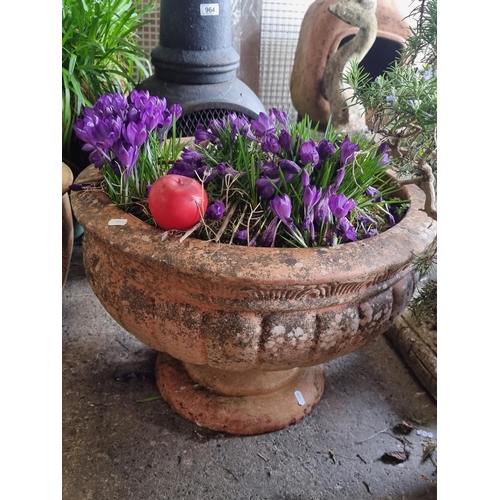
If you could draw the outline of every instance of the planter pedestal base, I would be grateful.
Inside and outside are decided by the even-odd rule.
[[[197,365],[184,364],[165,353],[159,353],[156,364],[156,381],[161,395],[174,411],[186,419],[202,427],[221,432],[240,435],[253,435],[276,431],[296,422],[308,414],[321,398],[324,387],[324,373],[322,365],[277,372],[265,372],[254,370],[247,372],[230,372]]]

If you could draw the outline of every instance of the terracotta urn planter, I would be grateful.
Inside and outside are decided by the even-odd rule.
[[[355,36],[359,31],[358,27],[349,25],[328,11],[328,7],[339,2],[341,0],[316,0],[309,6],[301,25],[290,82],[290,88],[292,103],[300,116],[309,115],[312,121],[326,125],[332,113],[337,113],[341,110],[331,110],[329,102],[323,90],[323,80],[328,60]],[[378,27],[375,41],[362,61],[362,65],[372,78],[378,76],[395,61],[410,32],[406,21],[395,0],[377,0],[376,15]]]
[[[425,196],[416,186],[406,186],[401,194],[412,201],[410,209],[401,222],[384,233],[369,239],[328,248],[267,248],[217,244],[196,239],[169,237],[162,242],[163,232],[122,211],[99,188],[71,192],[73,211],[84,229],[83,248],[84,264],[90,285],[107,311],[122,327],[159,353],[156,365],[156,381],[163,399],[178,413],[190,421],[212,430],[243,435],[259,434],[284,428],[307,415],[320,399],[324,388],[323,363],[357,349],[387,330],[401,314],[414,291],[416,279],[411,262],[414,256],[428,246],[436,233],[436,224],[421,210]],[[75,181],[83,182],[96,173],[91,165]],[[125,220],[124,225],[112,225],[115,219]]]
[[[69,188],[73,181],[73,174],[70,168],[62,161],[62,286],[64,287],[68,274],[73,248],[74,232],[72,211],[68,191],[69,193]]]

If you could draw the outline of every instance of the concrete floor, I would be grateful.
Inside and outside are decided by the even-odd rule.
[[[437,443],[437,403],[423,388],[384,335],[357,351],[325,365],[326,381],[324,394],[318,405],[301,421],[281,431],[250,437],[231,436],[201,428],[174,413],[162,399],[138,402],[159,395],[154,382],[155,352],[122,329],[103,308],[88,284],[82,262],[81,240],[76,240],[70,270],[63,292],[62,348],[63,370],[63,500],[103,500],[208,499],[225,500],[324,500],[336,498],[359,500],[431,500],[437,498],[437,458],[436,451],[423,461],[424,453],[430,441]],[[408,460],[397,464],[385,463],[381,458],[386,452],[410,452]],[[413,424],[414,429],[404,437],[394,432],[393,427],[404,420]],[[433,435],[426,437],[422,430]]]

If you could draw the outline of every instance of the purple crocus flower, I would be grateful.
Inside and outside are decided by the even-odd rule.
[[[371,228],[367,230],[365,230],[364,235],[364,239],[366,239],[375,236],[379,234],[378,230],[375,228]]]
[[[222,146],[218,137],[214,134],[205,128],[204,124],[199,123],[196,128],[194,132],[195,144],[199,144],[201,142],[206,140],[216,144],[221,147]]]
[[[274,214],[286,225],[288,229],[295,239],[297,241],[304,247],[308,247],[304,240],[302,236],[295,226],[295,225],[291,217],[292,205],[289,197],[286,193],[280,196],[277,196],[269,202],[269,205]]]
[[[157,125],[157,130],[161,132],[161,139],[163,140],[167,133],[170,129],[173,123],[174,117],[169,111],[165,111],[165,112],[161,114],[160,118]]]
[[[236,240],[243,241],[247,240],[248,236],[248,234],[247,230],[239,230],[235,232],[234,236]]]
[[[260,232],[256,232],[256,233],[249,242],[248,245],[250,247],[256,247],[257,245],[257,241],[260,234]]]
[[[352,210],[355,206],[355,202],[353,199],[349,199],[343,194],[335,195],[330,196],[328,200],[328,204],[331,211],[334,216],[338,220],[345,217],[351,209]]]
[[[299,154],[302,164],[305,165],[310,164],[313,169],[319,162],[320,158],[314,140],[311,139],[303,143],[299,150]]]
[[[332,229],[332,225],[328,223],[327,228],[325,235],[325,239],[327,246],[333,246],[337,244],[337,239],[335,235],[335,233]]]
[[[346,169],[345,166],[344,167],[337,170],[335,179],[335,183],[332,187],[333,194],[334,193],[336,193],[340,186],[344,178]]]
[[[228,119],[231,132],[231,139],[234,141],[238,133],[244,137],[247,137],[249,132],[250,124],[246,116],[237,117],[236,113],[232,113],[228,115]]]
[[[182,113],[182,108],[180,104],[173,104],[170,108],[169,110],[171,115],[178,119],[181,117]]]
[[[380,191],[375,188],[371,186],[370,186],[366,189],[365,193],[369,198],[373,198],[371,202],[378,202],[382,201],[382,196],[380,195]]]
[[[206,156],[204,154],[194,150],[186,148],[183,148],[181,155],[182,160],[187,163],[194,166],[199,166],[206,160]]]
[[[131,145],[121,139],[118,139],[113,149],[116,157],[122,166],[127,177],[130,175],[131,171],[137,160],[139,152],[139,148]]]
[[[145,90],[140,90],[134,89],[130,94],[129,98],[132,103],[134,103],[137,107],[141,108],[143,107],[145,102],[147,102],[150,96],[149,91]]]
[[[270,120],[281,127],[286,128],[287,126],[288,119],[288,115],[283,111],[276,108],[273,108],[269,110],[269,116]]]
[[[292,137],[290,133],[286,130],[282,130],[279,137],[279,143],[283,150],[288,154],[291,152],[292,141]]]
[[[316,239],[314,223],[314,214],[312,211],[311,213],[307,215],[304,219],[302,223],[302,229],[304,233],[305,233],[309,232],[311,240],[312,245],[314,246]]]
[[[261,163],[260,168],[260,173],[264,176],[270,178],[275,178],[279,177],[280,171],[281,171],[279,166],[277,165],[272,161],[266,161]]]
[[[251,120],[251,125],[253,129],[257,134],[261,138],[265,137],[268,133],[275,133],[276,130],[273,122],[269,116],[262,112],[260,112],[257,120]]]
[[[386,151],[387,151],[387,144],[385,143],[381,143],[378,147],[376,152],[376,156],[381,155],[380,160],[379,158],[378,164],[380,167],[384,167],[390,164],[389,156]]]
[[[147,132],[145,124],[140,121],[136,123],[132,121],[122,126],[122,134],[126,141],[131,145],[138,148],[142,146],[147,138]]]
[[[263,199],[270,199],[275,194],[276,190],[275,186],[279,185],[279,179],[271,179],[267,177],[261,177],[255,181],[255,182],[259,196]]]
[[[209,130],[211,130],[214,135],[215,135],[219,140],[226,128],[226,124],[225,120],[224,122],[215,118],[209,121]]]
[[[269,224],[262,234],[261,245],[265,247],[274,247],[278,224],[280,219],[276,215]]]
[[[221,220],[224,215],[225,209],[225,205],[222,201],[218,200],[215,200],[212,204],[208,206],[206,213],[207,217],[214,220]]]
[[[311,185],[307,185],[304,189],[303,195],[304,211],[306,215],[310,212],[319,201],[321,197],[322,193],[322,188]]]
[[[325,193],[325,195],[318,203],[315,208],[315,212],[314,221],[318,228],[324,224],[329,222],[331,218],[331,211],[329,207],[328,201],[328,197]]]
[[[296,163],[292,161],[287,159],[283,159],[277,164],[283,173],[285,178],[285,182],[289,183],[293,177],[300,173],[301,173],[301,169]]]
[[[167,175],[175,174],[178,175],[182,175],[186,177],[192,178],[196,178],[195,170],[195,166],[191,164],[181,160],[174,162],[172,167],[168,170]]]
[[[223,162],[216,165],[216,170],[219,174],[223,176],[228,175],[234,176],[238,175],[239,172],[233,168],[228,164],[225,162]]]
[[[141,115],[140,110],[138,109],[134,106],[130,106],[127,112],[126,119],[126,121],[131,122],[136,122],[140,121]]]
[[[125,111],[128,105],[128,101],[125,95],[118,93],[114,93],[109,96],[110,100],[109,101],[110,106],[112,110],[111,113],[112,114],[119,116],[123,119],[125,118]]]
[[[278,139],[274,133],[270,133],[265,136],[265,138],[263,142],[262,141],[261,147],[262,151],[272,153],[278,153],[279,151],[280,146],[278,140]]]
[[[87,151],[97,148],[103,150],[107,150],[113,146],[116,140],[120,137],[122,122],[121,118],[105,117],[99,117],[99,113],[89,108],[87,108],[84,117],[76,120],[74,127],[75,135],[90,146],[85,149]]]
[[[390,208],[386,203],[385,207],[381,205],[378,206],[386,213],[388,220],[388,226],[391,227],[395,225],[396,223],[396,221],[394,215],[391,213]]]
[[[105,118],[111,116],[118,117],[123,119],[125,115],[125,110],[127,106],[127,99],[122,95],[118,93],[108,94],[100,96],[97,100],[92,109],[94,113],[97,113],[100,118]]]
[[[348,163],[353,160],[355,152],[359,150],[359,145],[355,143],[351,142],[347,135],[341,145],[340,158],[340,168],[344,167]]]
[[[375,220],[365,215],[362,215],[360,214],[356,216],[356,220],[358,220],[362,225],[365,224],[376,224]]]
[[[94,113],[92,113],[76,120],[73,128],[76,136],[77,137],[84,142],[93,145],[95,148],[95,143],[93,131],[99,120],[98,116]],[[85,107],[84,112],[85,114]]]
[[[304,212],[304,219],[302,223],[302,228],[305,232],[309,231],[311,238],[312,243],[314,244],[316,239],[315,235],[314,220],[315,219],[314,212],[314,207],[319,201],[321,197],[322,192],[322,188],[319,188],[313,185],[309,185],[304,188],[303,196]]]
[[[366,216],[361,215],[357,215],[356,218],[360,223],[364,233],[364,239],[375,236],[379,233],[376,227],[377,223],[372,219]]]
[[[99,121],[94,129],[95,137],[95,144],[99,147],[104,149],[108,149],[113,147],[114,143],[117,141],[121,134],[122,125],[123,121],[119,118],[106,117],[108,118]]]
[[[319,143],[317,147],[318,154],[320,159],[324,160],[334,155],[336,149],[334,145],[329,141],[326,139],[322,139]]]
[[[141,111],[140,116],[141,121],[143,121],[148,131],[154,130],[158,125],[162,123],[164,109],[160,109],[156,107],[151,103],[148,103],[146,107]],[[166,102],[164,98],[163,101],[158,101],[163,102],[166,107]]]
[[[346,217],[341,217],[337,222],[337,224],[334,230],[336,234],[342,238],[343,243],[350,241],[356,241],[357,239],[356,231],[354,227],[348,220]]]
[[[98,150],[94,149],[93,149],[89,155],[89,161],[94,164],[94,166],[98,169],[102,168],[103,164],[104,166],[104,161],[102,156]],[[120,172],[117,172],[113,169],[118,176]]]
[[[291,216],[292,206],[289,196],[286,193],[280,196],[279,195],[272,199],[269,203],[269,205],[274,214],[277,216],[288,226],[293,223],[290,217]]]
[[[310,176],[308,171],[304,168],[301,173],[301,183],[304,188],[310,184]]]

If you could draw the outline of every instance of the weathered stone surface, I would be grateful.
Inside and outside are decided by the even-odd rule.
[[[405,311],[401,316],[386,333],[388,337],[400,353],[421,383],[433,397],[437,400],[437,329],[429,322],[423,321],[419,325],[409,311]]]

